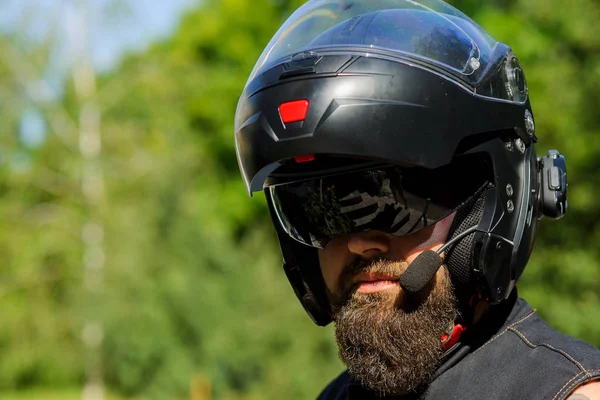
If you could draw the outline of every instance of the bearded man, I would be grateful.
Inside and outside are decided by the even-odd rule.
[[[250,194],[264,189],[284,258],[283,269],[308,314],[318,326],[334,322],[340,357],[348,368],[323,391],[318,399],[474,399],[600,399],[600,352],[592,346],[551,329],[517,293],[516,284],[529,259],[540,217],[561,218],[567,210],[567,180],[565,159],[555,149],[537,158],[535,125],[523,69],[510,47],[498,42],[460,11],[438,0],[313,0],[300,7],[280,28],[258,61],[241,96],[236,116],[236,146],[241,173]]]

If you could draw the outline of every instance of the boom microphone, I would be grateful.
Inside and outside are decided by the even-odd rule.
[[[449,241],[436,251],[430,250],[423,251],[407,268],[400,278],[399,282],[402,289],[413,294],[422,290],[434,277],[443,262],[440,254],[450,246],[454,244],[476,230],[477,226],[473,226]]]

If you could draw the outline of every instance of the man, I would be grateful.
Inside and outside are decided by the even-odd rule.
[[[307,313],[319,326],[334,321],[339,353],[348,369],[322,392],[320,399],[418,398],[429,399],[577,399],[600,398],[600,352],[590,345],[558,333],[546,325],[524,300],[518,300],[515,285],[531,254],[539,217],[560,218],[566,211],[567,180],[565,160],[556,150],[539,159],[535,152],[535,127],[522,66],[508,46],[497,42],[465,15],[439,0],[313,0],[298,9],[279,30],[261,56],[240,99],[236,117],[236,147],[241,171],[249,193],[264,189],[284,256],[284,270]]]

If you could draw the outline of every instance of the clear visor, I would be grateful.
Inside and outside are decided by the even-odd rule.
[[[435,0],[422,0],[418,2],[409,0],[314,0],[306,3],[291,16],[275,35],[261,56],[252,73],[250,79],[283,59],[303,52],[353,47],[373,51],[381,50],[390,51],[401,57],[417,59],[441,67],[462,78],[468,77],[484,69],[497,42],[471,19],[456,9],[441,1]]]

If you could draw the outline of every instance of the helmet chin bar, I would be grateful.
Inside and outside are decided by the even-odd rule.
[[[475,288],[482,298],[492,304],[496,304],[508,298],[526,265],[532,250],[538,219],[533,217],[537,212],[537,202],[533,202],[532,191],[537,190],[538,172],[536,157],[532,141],[526,144],[514,130],[502,132],[496,137],[473,148],[467,152],[485,152],[489,154],[492,161],[494,173],[494,186],[485,193],[483,201],[483,212],[473,240],[470,267],[470,280],[475,283]],[[457,293],[457,297],[462,298],[471,294]]]
[[[504,138],[505,145],[503,158],[497,141],[491,141],[476,149],[491,152],[493,156],[496,179],[496,187],[486,194],[485,207],[482,217],[473,241],[472,276],[481,297],[492,304],[497,304],[508,298],[527,263],[532,250],[539,219],[544,215],[553,218],[561,218],[567,210],[567,180],[565,159],[555,150],[550,150],[544,158],[536,157],[532,142],[525,145],[520,138],[514,139],[518,146],[506,145],[512,143],[512,138]]]
[[[523,178],[530,178],[525,180],[520,205],[516,205],[509,194],[515,192],[512,186],[505,192],[508,197],[503,215],[510,219],[512,213],[518,222],[512,241],[499,228],[500,222],[486,234],[479,233],[474,242],[475,260],[472,270],[483,298],[495,305],[509,297],[527,262],[532,249],[538,220],[545,216],[555,219],[563,217],[567,210],[567,175],[565,158],[556,150],[549,150],[545,157],[535,157],[532,146],[523,151],[525,158],[529,158],[529,162],[524,163]],[[499,188],[497,195],[501,204],[503,196]],[[521,219],[517,211],[525,214]]]
[[[283,268],[296,296],[309,316],[316,325],[323,326],[328,325],[332,320],[329,302],[326,291],[326,286],[321,273],[318,257],[317,249],[305,245],[291,238],[284,230],[278,220],[273,204],[271,196],[267,195],[265,196],[273,222],[279,241],[280,247],[283,257]]]

